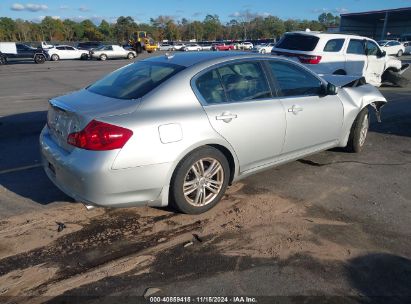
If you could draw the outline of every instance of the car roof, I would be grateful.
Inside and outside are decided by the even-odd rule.
[[[195,52],[191,53],[173,53],[167,56],[167,54],[162,56],[151,57],[142,61],[150,62],[169,63],[183,66],[187,67],[195,65],[200,63],[204,63],[208,61],[217,61],[220,59],[225,59],[229,60],[233,59],[250,58],[262,58],[262,55],[245,52]]]
[[[349,34],[335,33],[330,33],[314,31],[308,31],[310,32],[304,31],[292,31],[294,32],[290,32],[284,33],[287,35],[292,34],[296,34],[313,36],[320,37],[318,38],[324,37],[331,38],[329,37],[336,38],[349,38],[360,39],[364,39],[373,40],[369,38],[362,36]]]

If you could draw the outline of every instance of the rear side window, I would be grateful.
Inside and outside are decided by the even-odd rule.
[[[278,48],[291,50],[308,51],[313,51],[317,45],[318,41],[319,41],[319,37],[309,35],[299,34],[287,34],[283,36],[283,37],[278,43],[276,47]]]
[[[324,52],[338,52],[341,50],[344,43],[345,39],[332,39],[328,41],[324,48]]]
[[[226,101],[225,97],[225,93],[220,80],[217,70],[213,70],[206,73],[199,77],[196,81],[196,86],[198,90],[202,96],[208,104],[221,103]]]
[[[362,40],[352,39],[351,39],[348,46],[347,51],[347,53],[352,54],[366,55],[365,54],[364,43]]]
[[[280,62],[270,61],[269,65],[274,76],[278,84],[282,96],[308,96],[319,95],[322,84],[320,80],[310,73],[294,65]]]
[[[185,68],[182,66],[165,63],[144,62],[140,61],[122,68],[111,73],[105,77],[88,87],[87,90],[100,95],[121,99],[135,99],[143,96],[177,73]]]
[[[222,83],[224,87],[228,100],[233,101],[242,101],[253,100],[271,97],[271,91],[270,89],[264,73],[259,62],[244,62],[243,63],[231,64],[218,68]]]

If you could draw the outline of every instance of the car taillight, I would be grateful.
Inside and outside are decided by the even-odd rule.
[[[67,143],[69,144],[83,149],[101,151],[118,149],[123,147],[133,134],[131,130],[125,128],[102,122],[94,120],[92,120],[82,131],[69,134],[67,138]]]
[[[301,63],[308,64],[319,64],[322,58],[322,56],[304,55],[299,55],[297,56]]]

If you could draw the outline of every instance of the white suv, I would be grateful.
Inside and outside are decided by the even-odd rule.
[[[349,75],[365,77],[367,82],[379,87],[384,80],[398,85],[404,85],[408,81],[399,75],[408,68],[409,64],[402,65],[401,61],[385,54],[374,40],[360,36],[314,32],[289,32],[284,35],[272,50],[270,54],[285,56],[302,63],[315,72],[319,74],[328,74]]]

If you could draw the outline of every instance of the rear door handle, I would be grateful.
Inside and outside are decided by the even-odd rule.
[[[303,111],[303,108],[298,106],[299,105],[293,105],[292,107],[288,109],[288,112],[292,112],[294,114],[299,114],[297,113]]]
[[[237,118],[237,115],[235,114],[227,113],[225,112],[218,116],[216,116],[216,120],[221,120],[227,123],[231,122],[232,120]]]

